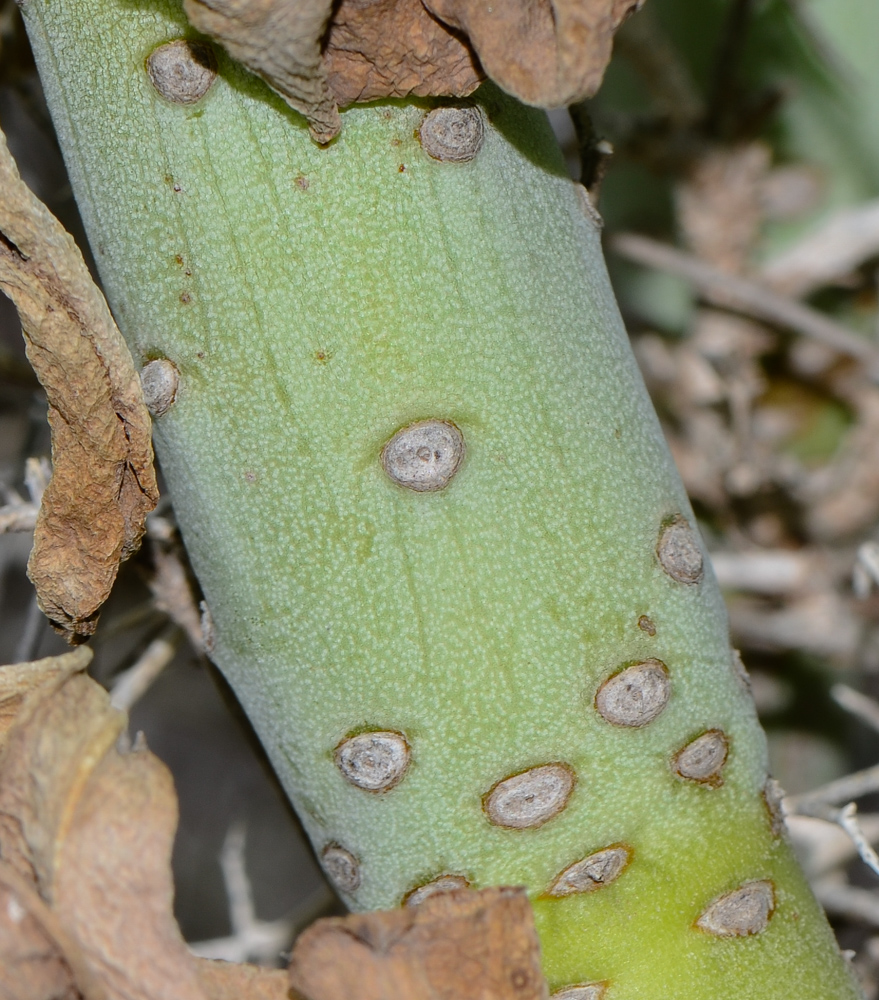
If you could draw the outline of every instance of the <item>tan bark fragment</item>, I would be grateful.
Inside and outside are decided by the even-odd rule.
[[[423,96],[467,96],[482,81],[483,71],[508,92],[527,103],[546,107],[566,105],[595,93],[610,57],[614,30],[643,0],[504,0],[490,5],[481,0],[343,0],[334,7],[328,0],[185,0],[185,10],[192,24],[222,43],[234,57],[260,76],[293,107],[306,116],[315,140],[326,143],[338,133],[341,123],[336,106],[386,97]]]
[[[336,1000],[340,997],[357,996],[359,1000],[397,1000],[417,997],[421,1000],[547,1000],[547,987],[541,971],[539,947],[530,905],[523,889],[493,888],[477,892],[466,890],[435,894],[417,906],[390,911],[319,920],[303,933],[295,945],[290,968],[293,990],[308,1000]]]
[[[138,549],[146,518],[158,498],[153,462],[150,421],[130,354],[71,237],[21,180],[0,133],[0,288],[14,301],[21,318],[29,358],[47,394],[52,435],[53,476],[45,492],[37,522],[29,570],[42,610],[73,639],[93,633],[99,608],[108,596],[120,563]]]

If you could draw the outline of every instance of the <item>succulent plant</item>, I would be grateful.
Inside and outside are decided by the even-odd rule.
[[[110,302],[142,373],[161,462],[189,554],[204,592],[208,650],[241,699],[337,890],[353,909],[415,905],[432,891],[523,883],[531,894],[550,987],[572,1000],[647,998],[845,998],[858,993],[790,850],[744,670],[729,644],[725,610],[683,491],[631,354],[602,261],[598,223],[583,190],[569,180],[545,116],[485,85],[468,101],[386,101],[344,112],[341,137],[320,149],[299,117],[224,54],[195,39],[175,3],[28,0],[24,12],[71,177]]]

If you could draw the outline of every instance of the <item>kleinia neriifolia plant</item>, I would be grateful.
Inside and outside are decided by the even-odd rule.
[[[842,1000],[858,993],[786,840],[776,792],[767,783],[765,744],[739,661],[729,645],[725,611],[686,499],[631,354],[602,260],[599,228],[565,167],[545,116],[486,83],[469,98],[388,100],[343,111],[341,133],[324,148],[313,141],[305,120],[224,52],[197,38],[173,0],[134,5],[122,0],[25,0],[24,12],[62,146],[111,305],[141,369],[162,468],[204,597],[207,646],[251,718],[330,879],[352,909],[413,906],[432,893],[496,885],[526,885],[532,898],[550,989],[567,1000]]]

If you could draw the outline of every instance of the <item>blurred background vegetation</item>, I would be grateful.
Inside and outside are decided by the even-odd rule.
[[[773,774],[794,797],[879,762],[879,623],[879,58],[879,4],[859,0],[651,0],[619,33],[603,89],[589,103],[550,114],[574,177],[582,177],[604,219],[609,268],[639,363],[691,498],[729,604],[733,642],[741,650],[768,738]],[[182,812],[174,859],[178,915],[185,937],[213,956],[272,963],[305,923],[338,909],[233,695],[199,649],[196,589],[175,533],[172,510],[164,503],[152,518],[144,549],[124,567],[95,639],[94,676],[110,688],[133,675],[152,682],[140,693],[127,688],[132,724],[174,773]],[[0,663],[32,659],[64,650],[39,612],[24,569],[32,538],[26,528],[46,472],[49,441],[44,397],[27,365],[15,311],[0,295]],[[26,181],[86,246],[17,9],[11,0],[0,0],[0,122]],[[860,860],[851,839],[833,822],[791,816],[791,834],[845,948],[850,948],[869,998],[879,997],[879,878]],[[879,798],[872,792],[857,800],[865,839],[879,842]]]

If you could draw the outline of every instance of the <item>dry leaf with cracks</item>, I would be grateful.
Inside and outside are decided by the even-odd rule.
[[[54,473],[42,499],[29,566],[41,609],[73,641],[94,631],[98,610],[108,596],[121,562],[137,550],[144,528],[144,519],[158,499],[151,441],[151,424],[130,354],[70,235],[22,182],[0,132],[0,288],[14,301],[21,319],[29,359],[48,397]]]
[[[0,907],[14,924],[15,937],[8,944],[0,913],[0,957],[13,956],[2,968],[18,992],[9,992],[10,1000],[234,1000],[286,1000],[288,987],[286,973],[198,959],[188,951],[172,914],[173,886],[169,860],[177,821],[177,805],[171,777],[164,765],[145,749],[123,754],[117,746],[127,718],[111,706],[106,691],[80,671],[88,658],[80,650],[54,660],[16,666],[13,679],[29,667],[44,680],[27,693],[9,733],[0,761]]]
[[[337,4],[322,0],[185,0],[185,12],[194,26],[222,43],[234,57],[263,79],[309,122],[312,135],[321,144],[330,141],[341,128],[337,105],[386,97],[425,96],[466,96],[478,86],[485,73],[508,92],[529,104],[549,107],[566,105],[594,94],[610,58],[613,32],[643,0],[509,0],[491,5],[478,0],[342,0]]]
[[[294,991],[309,1000],[336,1000],[355,995],[361,1000],[546,1000],[547,994],[531,907],[523,888],[491,888],[477,892],[466,889],[436,894],[417,906],[391,911],[318,920],[300,936],[294,948],[289,972]]]

